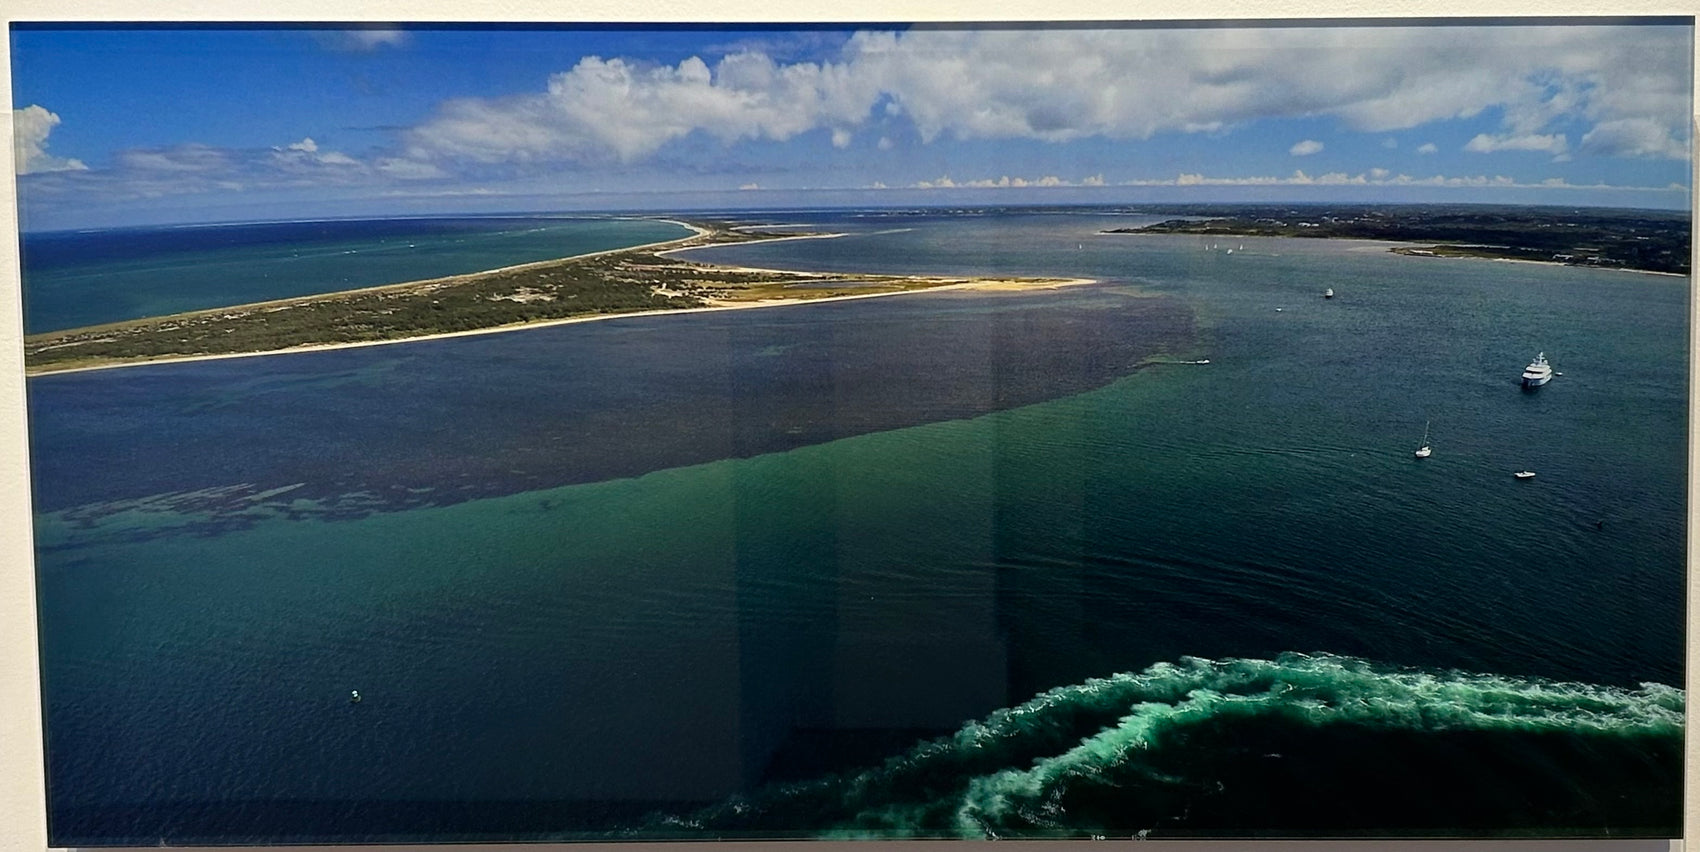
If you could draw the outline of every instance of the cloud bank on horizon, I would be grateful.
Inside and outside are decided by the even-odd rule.
[[[228,52],[196,55],[237,83],[225,99],[166,71],[153,84],[206,100],[181,115],[147,114],[144,134],[79,127],[101,111],[125,108],[100,92],[40,84],[77,34],[14,32],[14,144],[22,205],[65,218],[114,206],[137,210],[169,197],[180,211],[202,201],[437,198],[447,210],[456,198],[695,191],[738,190],[782,202],[808,190],[1250,185],[1590,189],[1609,201],[1611,191],[1664,192],[1671,206],[1687,206],[1693,32],[1689,26],[1472,26],[1401,27],[1015,28],[920,27],[902,30],[811,31],[805,48],[776,30],[717,46],[714,32],[671,33],[663,50],[635,33],[559,34],[559,51],[541,34],[526,34],[528,49],[504,52],[504,30],[466,35],[402,28],[315,32],[276,48],[290,60],[272,77],[240,57],[254,33],[227,33]],[[248,134],[230,125],[273,103],[285,104]],[[392,122],[370,128],[367,112],[393,104]],[[320,86],[318,98],[278,97],[285,87]],[[170,33],[142,33],[156,56]],[[467,69],[473,55],[507,69]]]

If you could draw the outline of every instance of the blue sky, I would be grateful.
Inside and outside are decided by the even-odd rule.
[[[1007,204],[1251,199],[1492,202],[1688,208],[1693,45],[1689,25],[1616,26],[812,28],[605,28],[111,28],[14,26],[10,39],[21,220],[27,230],[134,224],[365,215],[593,209],[674,209],[849,204]]]

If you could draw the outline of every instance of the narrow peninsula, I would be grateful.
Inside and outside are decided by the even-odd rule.
[[[1415,256],[1487,258],[1687,275],[1690,269],[1689,224],[1686,214],[1662,211],[1560,208],[1522,208],[1482,206],[1249,206],[1176,208],[1174,218],[1144,227],[1111,229],[1109,234],[1195,234],[1207,236],[1260,236],[1378,240],[1414,243],[1389,249],[1395,253]]]
[[[687,249],[735,243],[832,236],[734,228],[722,222],[679,222],[696,232],[682,239],[460,275],[175,314],[29,335],[24,340],[25,371],[30,375],[148,363],[282,353],[495,332],[626,315],[762,307],[830,299],[860,298],[943,288],[1021,289],[1087,283],[1079,278],[996,278],[822,273],[718,266],[673,256]]]

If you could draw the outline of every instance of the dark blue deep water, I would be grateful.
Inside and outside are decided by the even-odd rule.
[[[790,268],[1084,276],[1098,284],[1027,292],[947,292],[767,309],[621,319],[419,344],[41,376],[28,381],[53,845],[280,841],[837,836],[1675,836],[1680,826],[1689,281],[1666,276],[1389,254],[1386,244],[1264,239],[1213,248],[1197,238],[1099,235],[1137,218],[1102,215],[831,215],[771,218],[848,236],[694,251],[694,259]],[[1564,374],[1536,392],[1520,391],[1516,377],[1539,350]],[[1434,457],[1412,458],[1427,423]]]

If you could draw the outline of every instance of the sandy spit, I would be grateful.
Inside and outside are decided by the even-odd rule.
[[[809,298],[766,299],[747,301],[721,300],[704,307],[654,310],[563,318],[393,339],[326,344],[312,344],[274,350],[165,357],[66,368],[26,369],[24,375],[35,377],[153,365],[245,358],[390,345],[502,333],[614,319],[778,307],[960,290],[1008,291],[1046,289],[1095,283],[1095,279],[1074,278],[1062,279],[973,278],[957,282],[918,289]],[[480,272],[331,293],[312,298],[329,298],[369,290],[415,287],[434,282],[515,270],[622,252],[657,249],[712,233],[689,222],[667,219],[695,232],[691,237],[517,265]],[[730,272],[760,272],[806,276],[814,274],[787,270],[713,266],[715,270]],[[840,234],[810,234],[773,240],[833,238]],[[951,276],[911,276],[909,281],[950,280]],[[658,252],[666,254],[688,250],[695,247],[681,247]],[[298,302],[293,298],[279,302]]]

